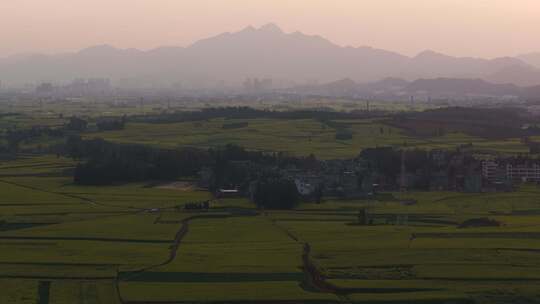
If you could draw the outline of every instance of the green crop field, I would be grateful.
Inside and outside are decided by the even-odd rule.
[[[416,192],[388,193],[368,199],[343,199],[327,197],[320,204],[304,203],[291,210],[259,210],[246,198],[213,199],[211,194],[196,187],[191,180],[88,186],[74,185],[71,173],[77,161],[53,155],[20,154],[18,158],[0,160],[0,303],[115,303],[475,303],[540,303],[540,188],[536,185],[523,185],[514,192],[502,193]],[[349,157],[368,146],[406,144],[410,147],[446,148],[472,141],[479,147],[513,153],[523,148],[519,141],[498,142],[478,139],[462,134],[447,134],[444,138],[418,139],[377,122],[342,121],[355,133],[352,141],[335,140],[335,129],[314,120],[248,120],[248,127],[223,131],[222,124],[233,122],[217,119],[198,123],[156,124],[129,124],[125,130],[86,135],[103,137],[112,141],[141,143],[166,147],[192,146],[211,147],[233,142],[255,150],[282,151],[303,155],[318,150],[324,158]],[[498,227],[459,228],[462,222],[477,218],[490,218],[502,224]],[[210,210],[194,212],[181,210],[185,204],[210,200]],[[357,223],[360,209],[368,209],[374,225],[362,226]],[[413,199],[417,204],[405,205],[399,199]],[[406,224],[397,219],[407,217]]]
[[[258,282],[228,283],[226,282],[214,283],[136,283],[129,282],[120,284],[122,297],[128,302],[167,303],[183,302],[188,303],[202,303],[206,302],[215,303],[252,303],[260,301],[263,302],[293,302],[308,303],[312,302],[319,303],[337,303],[338,299],[335,295],[329,294],[319,294],[303,290],[296,282]]]
[[[341,120],[333,121],[331,126],[313,119],[286,120],[278,119],[213,119],[208,121],[189,122],[165,124],[131,123],[124,130],[92,133],[86,134],[86,138],[103,138],[114,142],[127,143],[137,143],[172,148],[189,146],[205,148],[222,146],[231,143],[255,150],[273,152],[286,152],[294,155],[305,156],[312,154],[324,159],[355,157],[362,149],[379,146],[405,146],[411,148],[434,149],[452,149],[460,145],[474,142],[475,146],[478,150],[492,151],[504,153],[518,153],[527,152],[529,148],[517,139],[513,140],[489,140],[458,133],[450,133],[443,136],[430,138],[419,138],[408,135],[402,130],[385,125],[383,121],[363,120]],[[351,131],[353,136],[352,140],[339,140],[335,138],[337,129],[334,125],[339,125]],[[247,123],[247,126],[233,129],[224,129],[223,126],[232,123]]]

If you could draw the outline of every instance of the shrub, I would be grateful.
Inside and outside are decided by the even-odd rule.
[[[341,130],[337,130],[335,137],[338,140],[352,140],[353,138],[353,133],[351,130],[343,129],[339,129]]]
[[[474,219],[469,219],[463,222],[459,227],[460,228],[465,228],[484,227],[500,227],[501,223],[493,219],[487,218],[476,218]]]
[[[254,195],[254,201],[258,207],[269,209],[292,209],[299,203],[299,195],[295,183],[287,179],[276,177],[271,178],[265,178],[258,181],[256,185],[256,189]]]

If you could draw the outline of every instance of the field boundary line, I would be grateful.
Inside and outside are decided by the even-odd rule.
[[[326,281],[327,280],[311,258],[311,245],[306,241],[302,241],[301,239],[288,229],[278,224],[278,220],[271,218],[270,220],[275,227],[281,230],[289,237],[303,246],[302,255],[303,270],[306,278],[306,283],[315,288],[318,292],[335,294],[334,295],[338,298],[340,303],[352,303],[352,302],[343,291],[342,289]]]

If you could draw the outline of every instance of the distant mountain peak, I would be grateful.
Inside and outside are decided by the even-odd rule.
[[[517,57],[528,64],[535,66],[538,68],[540,68],[540,52],[535,52],[531,53],[520,55]]]
[[[112,46],[107,44],[102,44],[104,45],[99,45],[93,46],[80,50],[77,54],[85,56],[102,56],[115,53],[116,52],[120,51],[120,49],[118,49]]]
[[[89,47],[86,48],[79,51],[80,53],[84,52],[103,51],[107,51],[116,50],[116,48],[110,45],[106,44],[101,44],[103,45],[97,45]]]
[[[255,33],[257,32],[262,33],[283,34],[284,34],[284,32],[279,26],[274,23],[269,23],[264,25],[259,28],[258,29],[251,25],[245,28],[238,33]]]
[[[274,23],[269,23],[263,26],[258,30],[266,32],[282,34],[283,32],[283,31],[279,26]]]
[[[431,50],[424,50],[414,57],[417,58],[435,58],[444,57],[448,57],[447,55]]]
[[[246,27],[240,31],[240,33],[255,32],[257,30],[254,26],[250,25]]]
[[[333,82],[332,83],[332,84],[349,85],[353,86],[358,84],[353,80],[350,78],[343,78],[343,79]]]

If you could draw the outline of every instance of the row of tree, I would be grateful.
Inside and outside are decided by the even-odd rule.
[[[101,139],[83,140],[77,136],[71,136],[67,141],[65,152],[74,159],[85,160],[76,167],[74,178],[75,183],[90,185],[104,185],[121,182],[130,182],[152,180],[169,180],[181,177],[195,176],[202,167],[210,161],[210,156],[208,152],[196,149],[187,148],[180,150],[168,150],[139,145],[126,145],[110,143]]]
[[[30,128],[24,129],[8,129],[5,135],[5,139],[7,143],[7,150],[13,152],[17,152],[19,148],[22,143],[27,143],[33,140],[44,137],[55,138],[63,138],[65,135],[65,131],[61,128],[55,128],[44,126],[35,126]]]
[[[172,180],[184,177],[195,177],[204,167],[210,167],[214,173],[210,189],[216,191],[221,188],[229,186],[241,187],[245,191],[251,186],[255,186],[254,200],[260,207],[271,208],[289,208],[296,205],[299,197],[294,183],[283,176],[279,176],[279,168],[293,165],[304,166],[311,166],[318,161],[313,157],[303,158],[295,158],[276,153],[265,153],[253,151],[249,151],[234,145],[228,145],[220,149],[210,149],[206,150],[191,148],[186,148],[178,150],[169,150],[140,145],[129,145],[112,143],[101,139],[84,140],[77,136],[70,136],[66,144],[65,153],[75,159],[81,161],[77,166],[74,172],[74,182],[83,185],[108,185],[116,183],[164,180]]]

